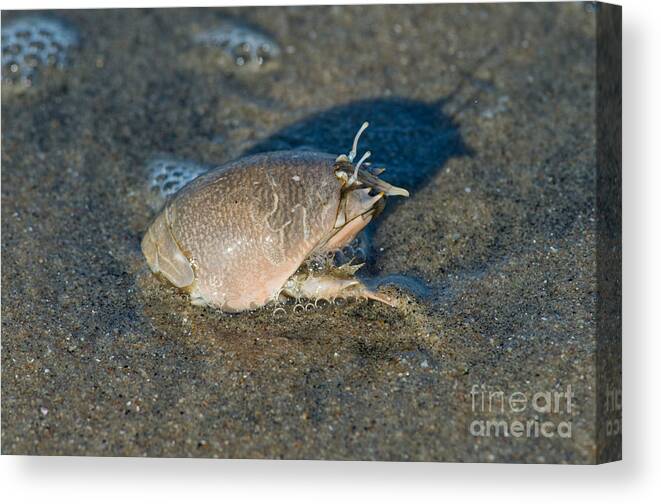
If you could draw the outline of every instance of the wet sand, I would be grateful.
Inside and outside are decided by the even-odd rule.
[[[60,69],[39,71],[28,89],[19,82],[2,82],[2,454],[591,463],[595,460],[595,125],[595,13],[581,4],[503,4],[493,5],[81,11],[45,12],[77,33],[77,43]],[[150,275],[140,251],[140,240],[154,214],[148,185],[150,160],[160,155],[215,165],[248,153],[275,149],[312,148],[340,154],[349,150],[353,135],[364,119],[372,123],[360,146],[387,167],[387,180],[410,189],[410,199],[390,202],[384,214],[370,226],[366,278],[396,279],[383,287],[403,300],[399,309],[373,303],[348,303],[295,314],[293,304],[276,317],[272,307],[234,316],[191,306],[186,298]],[[490,416],[474,411],[473,386],[509,393],[574,390],[573,412],[537,413],[537,421],[572,421],[571,438],[471,436],[471,421]],[[238,48],[201,45],[194,37],[220,29],[238,39]],[[261,57],[241,48],[241,37],[271,44]],[[508,411],[495,416],[510,422],[535,416]],[[3,30],[13,20],[33,13],[3,13]]]

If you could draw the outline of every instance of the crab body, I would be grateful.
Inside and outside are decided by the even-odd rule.
[[[316,299],[348,295],[387,300],[363,286],[353,275],[355,268],[341,268],[316,274],[299,270],[306,259],[342,248],[356,236],[384,206],[384,198],[388,193],[405,195],[406,191],[393,187],[352,163],[353,157],[301,151],[282,151],[247,157],[216,168],[192,181],[173,196],[155,218],[142,241],[142,250],[152,271],[161,275],[175,286],[188,292],[193,304],[214,306],[224,311],[240,311],[258,308],[283,296]]]

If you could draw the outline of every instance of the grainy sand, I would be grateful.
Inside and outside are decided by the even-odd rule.
[[[4,83],[2,105],[2,454],[34,454],[590,463],[594,461],[595,237],[595,14],[581,4],[497,4],[492,5],[77,11],[47,13],[77,30],[81,42],[64,69],[42,73],[27,92]],[[370,229],[371,250],[365,276],[406,278],[395,291],[406,301],[400,310],[369,302],[350,304],[276,317],[271,309],[231,316],[191,306],[185,297],[157,281],[147,270],[138,245],[152,216],[147,185],[149,159],[162,154],[215,165],[249,152],[287,148],[316,148],[338,153],[348,151],[355,130],[365,119],[373,123],[360,146],[389,168],[384,178],[410,189],[411,198],[394,202]],[[468,428],[479,415],[472,411],[471,387],[481,384],[507,393],[574,390],[574,414],[540,414],[540,421],[572,420],[572,438],[474,438]],[[277,44],[280,52],[263,65],[238,65],[224,50],[196,46],[193,35],[222,26],[228,19]],[[23,13],[3,13],[3,28]],[[511,421],[520,417],[508,411],[496,417]]]

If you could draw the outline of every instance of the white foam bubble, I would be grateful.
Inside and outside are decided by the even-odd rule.
[[[216,47],[222,50],[236,66],[254,70],[262,68],[279,57],[281,53],[280,47],[274,39],[257,29],[229,21],[225,21],[217,27],[194,35],[193,39],[195,43],[209,47]]]
[[[210,170],[213,166],[198,163],[190,160],[180,159],[164,156],[160,156],[152,159],[147,166],[149,175],[148,186],[150,192],[152,196],[153,206],[160,206],[160,204],[194,179]]]
[[[2,81],[7,84],[16,84],[31,85],[34,79],[44,68],[49,67],[63,68],[68,62],[70,49],[77,46],[79,42],[78,33],[70,26],[58,20],[40,16],[29,16],[10,21],[2,27]]]

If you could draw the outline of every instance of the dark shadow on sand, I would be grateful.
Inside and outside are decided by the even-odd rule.
[[[383,178],[390,183],[407,188],[412,195],[429,181],[445,164],[452,157],[470,155],[470,149],[465,145],[455,120],[442,111],[445,100],[439,100],[430,103],[402,98],[378,98],[351,102],[336,106],[289,125],[251,148],[244,154],[254,154],[268,151],[297,149],[316,150],[335,154],[348,153],[354,136],[363,122],[368,121],[370,125],[361,138],[358,150],[359,156],[367,150],[372,152],[371,160],[374,166],[387,168]]]

